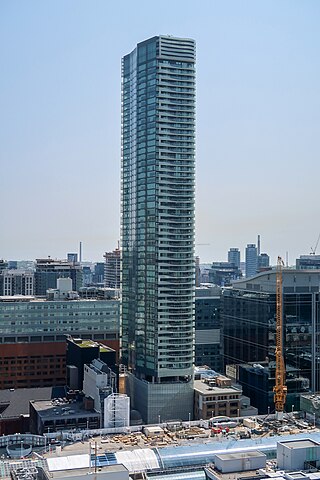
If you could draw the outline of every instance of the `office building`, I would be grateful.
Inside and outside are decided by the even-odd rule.
[[[249,244],[246,246],[245,255],[245,274],[246,278],[256,275],[258,267],[258,257],[257,248],[255,244]]]
[[[224,286],[230,286],[234,280],[238,280],[243,275],[240,269],[232,263],[226,262],[213,262],[209,271],[209,282],[216,285],[223,287]]]
[[[94,285],[99,285],[103,287],[104,285],[104,273],[105,263],[101,262],[97,262],[94,266],[94,271],[92,280]]]
[[[232,263],[236,267],[239,269],[240,269],[240,250],[237,248],[230,248],[230,249],[228,252],[228,263]]]
[[[187,419],[193,405],[193,338],[195,270],[194,259],[194,193],[195,171],[195,41],[188,39],[177,38],[170,36],[156,36],[138,44],[134,50],[123,58],[122,71],[122,236],[122,360],[128,369],[133,408],[140,410],[144,421],[148,423],[158,421],[159,413],[163,419],[177,418]]]
[[[221,328],[220,305],[220,299],[221,289],[216,286],[207,284],[196,288],[195,299],[195,365],[199,366],[206,365],[217,372],[222,371],[222,355]]]
[[[309,255],[301,255],[298,260],[297,258],[296,261],[296,268],[300,270],[312,270],[319,269],[320,271],[320,255],[317,255],[311,254]]]
[[[58,278],[72,278],[72,291],[78,291],[83,286],[82,271],[81,265],[73,262],[69,262],[66,260],[55,260],[50,258],[44,259],[36,259],[35,276],[35,295],[40,296],[46,296],[46,291],[50,288],[56,288]]]
[[[104,269],[104,283],[105,287],[111,288],[115,288],[120,289],[120,271],[121,253],[119,248],[118,248],[111,252],[106,252],[104,256],[105,260]]]
[[[103,300],[99,299],[61,300],[50,301],[33,297],[9,296],[0,296],[0,389],[38,387],[58,385],[65,385],[66,379],[66,336],[71,335],[87,340],[101,341],[118,352],[119,344],[120,317],[119,313],[120,307],[118,299]]]
[[[276,317],[276,270],[271,270],[258,274],[253,277],[235,282],[232,289],[224,290],[222,297],[222,317],[224,344],[224,365],[250,364],[246,367],[242,367],[242,377],[237,379],[243,386],[244,394],[249,396],[255,406],[259,408],[260,413],[267,413],[267,407],[273,408],[273,391],[275,368]],[[320,277],[318,271],[288,270],[284,269],[283,274],[283,311],[284,333],[284,355],[286,370],[286,382],[288,390],[287,399],[287,409],[293,405],[299,410],[300,394],[310,390],[314,392],[320,390],[320,341],[320,328],[318,319],[320,314]],[[254,385],[259,406],[254,404]],[[265,394],[265,400],[262,405],[262,399]],[[250,390],[245,388],[250,384]]]

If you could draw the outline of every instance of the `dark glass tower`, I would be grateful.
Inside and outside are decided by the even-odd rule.
[[[224,350],[224,365],[240,365],[238,380],[242,384],[244,394],[250,396],[253,405],[259,409],[259,413],[267,413],[269,406],[273,411],[273,388],[275,380],[276,320],[276,271],[272,270],[234,283],[232,288],[224,290],[222,298],[222,315]],[[310,271],[286,269],[283,272],[283,322],[284,326],[283,347],[286,370],[286,385],[288,390],[286,406],[287,411],[291,411],[292,404],[299,410],[301,393],[319,391],[320,385],[320,279],[319,271]]]
[[[134,407],[140,410],[145,421],[154,421],[163,418],[187,418],[192,408],[192,386],[194,319],[194,245],[195,117],[195,44],[193,40],[176,38],[169,36],[158,36],[139,43],[133,52],[123,58],[122,69],[122,297],[122,360],[130,372],[131,395]],[[173,406],[173,396],[178,404]]]

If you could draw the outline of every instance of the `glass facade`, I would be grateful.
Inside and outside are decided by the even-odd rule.
[[[252,364],[242,368],[244,394],[251,397],[252,404],[259,408],[261,413],[266,413],[268,406],[273,408],[273,391],[275,367],[276,316],[275,271],[264,273],[250,279],[246,282],[240,282],[231,289],[224,291],[222,299],[222,313],[224,348],[224,365],[250,363]],[[291,410],[291,404],[298,410],[300,399],[300,393],[308,391],[318,391],[320,387],[319,366],[319,317],[320,313],[319,290],[320,275],[316,272],[305,273],[291,270],[283,272],[283,311],[284,333],[283,344],[286,369],[286,384],[288,389],[287,402],[287,409]],[[259,404],[253,403],[255,394]]]
[[[220,305],[221,301],[219,296],[198,296],[198,289],[196,290],[195,311],[195,365],[198,366],[206,365],[218,372],[222,372],[222,359],[221,336],[220,334],[221,330]]]
[[[140,43],[134,51],[123,58],[122,69],[122,282],[122,361],[136,377],[152,382],[181,381],[192,377],[194,329],[194,190],[195,168],[195,44],[193,40],[160,35]]]

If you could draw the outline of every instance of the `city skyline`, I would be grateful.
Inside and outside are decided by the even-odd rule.
[[[77,249],[80,239],[84,246],[84,260],[102,261],[104,252],[116,248],[120,229],[120,58],[138,42],[157,34],[194,38],[197,42],[197,118],[196,241],[196,251],[202,262],[226,259],[229,247],[239,247],[243,260],[246,243],[256,243],[257,233],[261,234],[263,251],[271,255],[271,262],[288,251],[291,265],[300,254],[308,254],[315,245],[320,229],[314,220],[317,191],[319,141],[317,135],[320,119],[318,79],[319,75],[319,5],[316,1],[298,2],[203,2],[197,10],[192,2],[163,2],[156,16],[146,2],[140,2],[141,10],[129,2],[124,4],[127,16],[123,16],[123,6],[114,5],[111,18],[107,3],[97,1],[93,6],[84,1],[50,4],[34,1],[27,4],[9,2],[1,4],[0,27],[0,55],[4,72],[0,79],[1,110],[0,119],[1,200],[3,205],[0,241],[0,259],[30,259],[49,256],[60,258]],[[178,16],[183,4],[184,17]]]

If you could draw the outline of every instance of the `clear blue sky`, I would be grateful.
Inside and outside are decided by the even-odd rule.
[[[316,0],[234,1],[195,0],[128,1],[86,0],[26,1],[0,0],[0,197],[1,201],[0,256],[7,259],[30,259],[50,255],[61,259],[69,251],[77,251],[79,241],[83,240],[85,260],[102,260],[103,251],[114,249],[119,238],[120,158],[120,77],[121,57],[133,49],[136,43],[159,33],[194,38],[197,42],[197,209],[196,233],[197,242],[211,245],[196,247],[202,261],[225,260],[228,247],[239,247],[243,253],[246,243],[254,243],[259,232],[262,237],[262,250],[269,253],[273,261],[288,250],[291,263],[299,253],[309,253],[320,232],[319,197],[320,161],[320,2]]]

